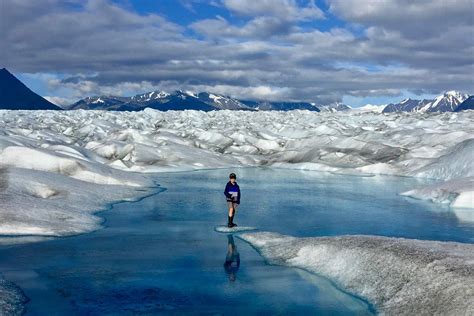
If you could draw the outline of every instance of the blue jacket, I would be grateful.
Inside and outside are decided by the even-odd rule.
[[[228,202],[234,202],[238,204],[240,204],[240,200],[241,194],[240,189],[236,181],[233,185],[230,181],[226,184],[224,194],[226,197]]]

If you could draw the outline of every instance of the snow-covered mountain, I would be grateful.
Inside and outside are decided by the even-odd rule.
[[[363,112],[372,112],[381,113],[386,106],[387,106],[386,104],[382,105],[380,105],[366,104],[366,105],[356,108],[352,108],[352,111]]]
[[[469,95],[456,91],[448,91],[442,95],[437,97],[432,103],[425,106],[422,110],[422,112],[451,112],[455,110],[459,105],[469,97]]]
[[[202,101],[214,106],[218,109],[243,110],[254,110],[237,99],[235,99],[226,96],[218,95],[206,92],[201,92],[196,96]]]
[[[129,98],[120,97],[112,96],[102,96],[98,97],[87,97],[65,108],[68,109],[82,109],[101,110],[105,109],[110,110],[115,110],[125,103],[129,101]]]
[[[279,111],[302,110],[307,110],[319,112],[321,110],[312,103],[304,102],[281,102],[259,101],[240,101],[250,107],[256,110],[263,111]]]
[[[325,105],[307,102],[252,101],[248,100],[241,100],[208,92],[195,93],[187,91],[177,90],[170,93],[162,91],[154,91],[136,95],[132,97],[104,96],[87,97],[67,107],[67,109],[83,109],[129,111],[138,111],[148,108],[166,111],[171,110],[186,110],[186,109],[207,111],[228,109],[230,110],[265,111],[272,110],[281,111],[298,110],[307,110],[319,112],[336,112],[352,110],[357,111],[368,111],[388,113],[393,112],[453,112],[464,101],[468,99],[468,95],[455,91],[449,91],[433,100],[425,99],[421,100],[411,99],[406,99],[398,103],[385,105],[369,105],[354,109],[347,105],[337,102]]]
[[[67,109],[87,109],[104,110],[127,111],[138,111],[149,108],[166,111],[169,110],[183,110],[187,109],[208,111],[216,109],[215,107],[198,98],[198,96],[192,93],[179,90],[169,93],[162,91],[155,91],[137,95],[130,97],[104,96],[89,97],[81,100],[67,107]]]
[[[345,104],[339,102],[335,102],[327,105],[316,105],[320,110],[322,112],[334,112],[347,111],[352,109],[351,107]]]
[[[145,108],[151,108],[159,110],[181,110],[188,109],[208,111],[217,109],[248,110],[253,110],[239,101],[228,97],[204,92],[197,94],[186,91],[177,90],[171,93],[160,91],[154,91],[129,97],[103,96],[89,97],[81,100],[69,106],[68,109],[88,109],[105,110],[128,111],[139,111]]]
[[[0,71],[0,109],[21,110],[59,110],[62,109],[45,99],[31,90],[19,80],[5,68],[1,68]]]
[[[421,112],[421,109],[425,107],[428,104],[432,102],[432,100],[428,100],[424,99],[422,100],[410,99],[404,99],[404,100],[398,103],[394,104],[392,103],[387,105],[382,111],[383,113],[398,112]]]
[[[154,91],[142,94],[141,94],[131,97],[131,101],[132,100],[136,102],[148,102],[154,100],[162,99],[166,98],[170,96],[170,93],[169,93],[162,91]]]
[[[171,93],[160,91],[155,91],[137,95],[130,97],[104,96],[87,97],[67,107],[67,109],[84,109],[105,110],[128,111],[139,111],[147,108],[151,108],[164,111],[171,110],[179,110],[190,109],[207,111],[228,109],[229,110],[246,110],[250,111],[261,110],[278,110],[283,111],[299,109],[304,109],[314,111],[319,111],[319,107],[311,103],[303,102],[278,102],[256,101],[245,101],[236,99],[226,96],[205,92],[195,93],[187,91],[177,90]],[[340,104],[327,106],[334,110],[349,108],[347,106]]]
[[[433,100],[429,100],[425,99],[421,100],[411,99],[406,99],[396,104],[389,104],[383,109],[383,113],[398,112],[452,112],[465,100],[469,97],[468,95],[457,91],[448,91],[443,94],[437,97]]]

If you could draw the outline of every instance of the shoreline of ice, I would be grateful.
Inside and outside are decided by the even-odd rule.
[[[122,201],[133,201],[150,194],[157,187],[153,187],[152,181],[143,181],[143,187],[138,187],[123,185],[105,185],[98,183],[84,181],[60,174],[49,172],[19,168],[4,168],[0,170],[3,185],[0,183],[0,217],[2,221],[0,228],[0,236],[32,236],[55,237],[73,235],[93,231],[100,228],[103,220],[97,213],[108,208],[114,203]],[[7,240],[1,240],[4,245]]]
[[[350,236],[299,238],[266,232],[238,234],[238,237],[255,247],[269,263],[304,269],[330,279],[347,291],[368,299],[382,314],[397,315],[468,315],[474,313],[474,245],[452,242],[430,241],[374,236]]]

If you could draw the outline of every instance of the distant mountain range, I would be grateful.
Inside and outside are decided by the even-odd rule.
[[[111,96],[102,96],[88,97],[63,108],[67,110],[83,109],[123,111],[138,111],[149,108],[165,111],[170,110],[198,110],[207,111],[228,109],[233,110],[260,111],[274,110],[283,111],[301,109],[319,112],[335,112],[352,110],[352,108],[342,103],[335,103],[324,105],[307,102],[277,102],[241,100],[222,95],[215,94],[207,92],[195,93],[187,91],[177,90],[170,93],[162,91],[154,91],[129,97]],[[378,106],[372,105],[361,108],[356,108],[353,110],[384,112],[382,113],[399,112],[448,112],[474,109],[474,100],[472,96],[455,91],[449,91],[432,100],[423,100],[407,99],[395,104],[389,104],[385,106]],[[0,109],[42,110],[47,109],[60,110],[61,108],[48,101],[32,91],[6,69],[2,68],[0,72]]]
[[[65,108],[68,109],[88,109],[105,110],[128,111],[139,111],[145,108],[151,108],[164,111],[169,110],[182,110],[186,109],[207,111],[228,109],[233,110],[261,111],[264,110],[286,110],[303,109],[320,112],[320,108],[311,103],[303,102],[278,102],[256,101],[239,100],[227,96],[214,94],[207,92],[196,93],[178,90],[170,93],[162,91],[155,91],[128,97],[102,96],[89,97],[81,100]]]
[[[382,113],[399,112],[452,112],[456,110],[463,102],[470,97],[466,94],[455,91],[449,91],[439,96],[433,100],[422,99],[424,100],[406,99],[396,104],[389,104],[383,109]]]
[[[234,110],[245,110],[256,111],[251,102],[246,103],[242,101],[225,96],[205,92],[197,93],[178,90],[171,93],[160,91],[155,91],[137,95],[130,97],[102,96],[88,97],[77,102],[65,108],[68,109],[87,109],[104,110],[127,111],[139,111],[147,108],[151,108],[164,111],[171,110],[199,110],[206,111],[227,109]]]
[[[232,110],[265,111],[271,110],[284,111],[299,109],[321,112],[338,112],[351,110],[352,108],[342,103],[334,103],[327,105],[320,105],[315,103],[303,102],[284,102],[252,101],[235,99],[227,96],[219,95],[206,92],[195,93],[178,90],[171,93],[160,91],[155,91],[130,97],[98,96],[85,98],[65,108],[68,109],[86,109],[105,110],[128,111],[140,111],[147,107],[164,111],[169,110],[180,110],[189,109],[206,111],[227,109]],[[386,113],[395,112],[452,112],[457,110],[472,109],[472,105],[473,99],[466,94],[455,91],[449,91],[432,100],[428,99],[419,100],[413,99],[407,99],[395,104],[389,104],[385,106],[372,106],[375,111]],[[468,104],[461,106],[464,102],[468,102]]]
[[[263,111],[273,110],[284,111],[299,109],[314,111],[327,111],[331,112],[351,110],[351,107],[341,103],[335,103],[327,105],[316,105],[315,103],[303,102],[279,102],[241,100],[225,96],[206,92],[196,93],[178,90],[171,93],[160,91],[155,91],[130,97],[98,96],[85,98],[65,108],[68,109],[88,109],[105,110],[128,111],[138,111],[148,107],[160,110],[178,110],[189,109],[209,111],[210,110],[221,110],[225,109],[232,110]]]
[[[2,68],[0,71],[0,109],[30,110],[60,110],[60,108],[32,91],[6,69]]]

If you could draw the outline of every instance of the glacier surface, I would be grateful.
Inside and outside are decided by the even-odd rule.
[[[417,187],[403,194],[468,209],[474,207],[473,191],[474,112],[450,113],[399,113],[353,112],[319,113],[299,110],[286,112],[200,111],[160,111],[146,109],[140,112],[74,111],[0,111],[0,228],[0,235],[66,235],[89,231],[98,227],[101,221],[91,213],[111,202],[143,195],[146,189],[155,185],[144,173],[211,168],[249,166],[265,166],[323,171],[363,176],[386,174],[439,179],[440,184],[428,187]]]
[[[238,237],[253,245],[270,263],[304,269],[329,278],[349,292],[369,299],[381,314],[396,315],[474,315],[474,245],[461,243],[429,241],[372,236],[343,236],[333,237],[299,238],[269,232],[243,233]]]
[[[217,232],[224,233],[236,233],[240,232],[256,230],[257,229],[256,227],[242,226],[230,227],[232,228],[225,226],[216,226],[214,230]]]
[[[179,111],[162,112],[147,109],[140,112],[72,111],[0,111],[0,235],[9,236],[0,239],[0,245],[35,240],[39,237],[61,236],[91,231],[100,227],[101,219],[93,214],[114,201],[134,199],[147,194],[157,185],[144,173],[226,167],[259,166],[313,170],[363,176],[386,174],[439,179],[439,183],[426,187],[420,186],[401,194],[450,205],[465,218],[472,218],[473,186],[474,112],[448,113],[397,113],[385,114],[369,111],[315,113],[307,111],[267,112],[219,111],[215,112]],[[420,305],[428,312],[440,313],[457,311],[473,313],[472,245],[358,236],[310,239],[296,239],[290,237],[256,233],[242,235],[259,249],[267,258],[320,273],[337,281],[344,287],[375,302],[383,312],[420,314]],[[8,310],[25,299],[12,284],[0,278],[0,311],[18,313],[22,310]]]

